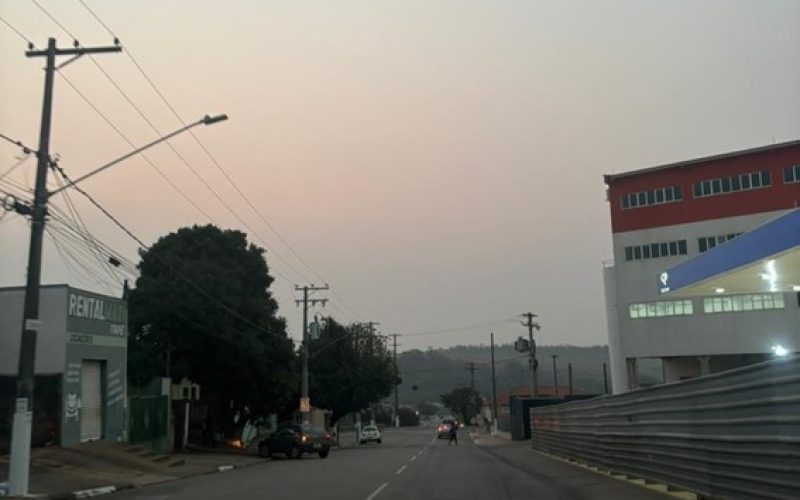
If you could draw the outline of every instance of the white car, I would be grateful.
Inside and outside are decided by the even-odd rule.
[[[359,444],[364,444],[370,442],[377,442],[378,444],[382,443],[381,435],[379,429],[374,425],[365,425],[361,430],[359,438]]]

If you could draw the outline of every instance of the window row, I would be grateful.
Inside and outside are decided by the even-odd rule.
[[[629,306],[629,315],[630,319],[660,317],[688,315],[693,314],[692,300],[686,299],[685,300],[665,301],[631,304]]]
[[[800,165],[795,165],[791,166],[783,168],[783,177],[784,183],[791,183],[800,182]]]
[[[703,313],[708,314],[785,309],[784,293],[778,292],[776,293],[748,294],[739,295],[707,297],[703,298]],[[693,315],[693,305],[691,299],[629,304],[629,318],[634,319]]]
[[[700,253],[702,253],[718,245],[720,245],[742,234],[743,233],[730,233],[732,234],[723,235],[702,237],[698,238],[698,249]]]
[[[694,183],[694,197],[698,198],[720,194],[735,192],[766,187],[771,185],[771,173],[767,170],[762,171],[742,174],[729,177],[706,180]]]
[[[679,240],[677,241],[665,242],[631,246],[625,246],[625,260],[627,261],[647,259],[683,255],[688,255],[687,240]]]
[[[707,297],[703,299],[704,312],[710,314],[716,313],[750,311],[781,309],[785,308],[784,296],[783,293],[765,293],[763,294],[752,294],[716,297]]]
[[[682,192],[680,186],[670,186],[667,187],[650,190],[624,194],[621,198],[621,204],[623,209],[634,208],[673,202],[682,200]]]

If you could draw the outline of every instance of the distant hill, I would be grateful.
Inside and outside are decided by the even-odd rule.
[[[446,349],[414,350],[398,353],[398,362],[402,383],[399,388],[400,403],[411,405],[426,401],[437,402],[440,395],[455,388],[470,386],[470,372],[465,369],[471,361],[478,369],[475,373],[475,387],[485,397],[491,398],[491,354],[489,345],[472,346],[457,346]],[[588,347],[562,345],[558,346],[537,346],[539,384],[544,385],[553,385],[552,354],[557,355],[558,379],[559,385],[568,385],[568,363],[572,364],[574,388],[584,393],[603,393],[603,363],[608,363],[608,349],[605,345]],[[497,394],[521,385],[527,385],[529,380],[527,355],[514,351],[513,344],[495,346]],[[640,376],[643,383],[659,382],[662,376],[659,363],[641,363]],[[416,385],[417,391],[411,388]]]

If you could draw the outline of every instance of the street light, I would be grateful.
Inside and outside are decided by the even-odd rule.
[[[785,357],[789,355],[789,350],[783,346],[779,344],[772,346],[772,350],[776,357]]]
[[[183,127],[171,133],[161,137],[134,150],[82,176],[68,182],[64,185],[55,190],[48,193],[48,196],[52,196],[104,170],[144,151],[181,133],[201,124],[208,126],[228,119],[226,113],[214,116],[206,115],[199,120]]]
[[[33,204],[31,208],[31,235],[28,260],[28,270],[25,291],[15,406],[12,428],[10,461],[9,466],[9,491],[14,496],[26,496],[28,489],[30,458],[30,446],[32,427],[33,388],[35,375],[36,339],[41,322],[39,318],[39,303],[43,238],[48,199],[52,196],[104,170],[198,125],[210,125],[227,119],[227,115],[206,116],[171,133],[142,146],[50,192],[46,189],[47,167],[53,163],[49,156],[49,133],[51,104],[53,63],[56,52],[54,39],[50,39],[47,78],[37,173]]]

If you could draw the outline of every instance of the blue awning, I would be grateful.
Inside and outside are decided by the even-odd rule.
[[[658,293],[674,296],[693,296],[717,293],[733,294],[738,293],[800,291],[800,210],[795,209],[738,237],[664,271],[657,278]]]

